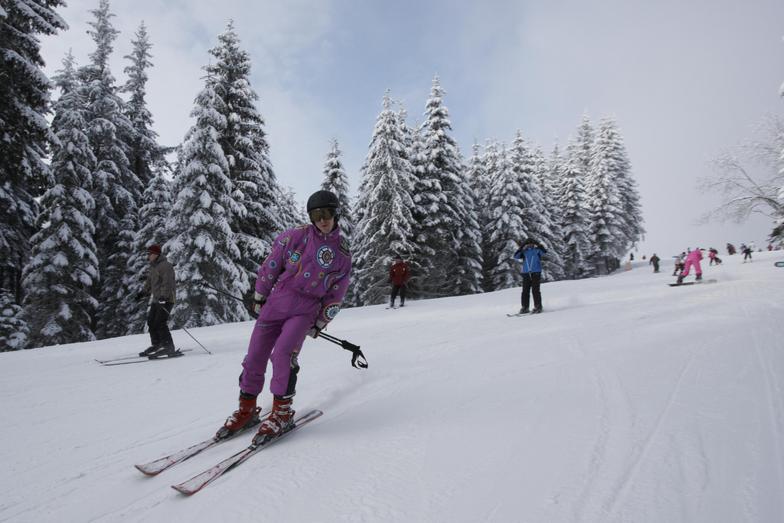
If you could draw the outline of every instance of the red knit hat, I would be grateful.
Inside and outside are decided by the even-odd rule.
[[[161,249],[160,245],[154,244],[149,246],[147,250],[149,254],[161,255]]]

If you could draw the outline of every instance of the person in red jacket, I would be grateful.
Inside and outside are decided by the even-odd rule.
[[[390,270],[389,281],[392,285],[390,307],[394,307],[397,296],[400,295],[400,306],[403,307],[405,303],[406,289],[406,285],[409,279],[410,275],[409,265],[398,254],[395,258]]]

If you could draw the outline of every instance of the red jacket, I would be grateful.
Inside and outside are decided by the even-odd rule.
[[[389,277],[391,283],[396,286],[401,286],[406,284],[410,276],[409,265],[404,261],[394,262],[391,267]]]

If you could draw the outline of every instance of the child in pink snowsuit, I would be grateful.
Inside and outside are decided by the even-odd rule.
[[[240,380],[240,408],[227,421],[217,436],[231,434],[247,426],[257,411],[256,398],[263,388],[268,360],[272,367],[270,390],[274,396],[272,411],[259,430],[259,434],[276,435],[290,427],[294,412],[291,408],[299,369],[297,358],[306,335],[316,336],[338,313],[349,284],[352,262],[347,243],[341,237],[337,222],[338,201],[336,196],[328,191],[317,191],[308,201],[308,211],[313,223],[285,231],[274,240],[271,252],[259,268],[254,298],[259,315],[252,333]]]
[[[698,248],[689,253],[686,258],[685,263],[684,270],[678,278],[679,283],[688,275],[691,267],[694,266],[696,274],[696,280],[702,280],[702,272],[700,262],[703,258],[701,250]]]

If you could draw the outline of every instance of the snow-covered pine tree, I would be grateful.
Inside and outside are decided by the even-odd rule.
[[[585,184],[592,167],[592,161],[594,149],[595,137],[595,132],[588,115],[584,114],[577,130],[577,135],[574,147],[572,149],[572,153],[576,159]]]
[[[591,169],[586,178],[585,200],[589,224],[588,231],[589,249],[587,258],[598,273],[608,273],[617,268],[619,255],[618,239],[621,235],[619,228],[622,217],[615,176],[623,159],[614,154],[613,137],[606,130],[597,135],[592,154]]]
[[[396,254],[408,259],[414,248],[411,240],[414,221],[411,211],[413,204],[411,196],[414,187],[410,164],[397,117],[392,108],[388,92],[383,98],[383,109],[377,119],[367,157],[362,168],[362,180],[357,204],[358,214],[362,217],[356,225],[353,244],[354,266],[353,271],[354,295],[359,303],[365,305],[382,303],[387,299],[388,289],[389,267]]]
[[[148,184],[143,196],[143,205],[139,211],[140,219],[139,229],[134,236],[133,254],[129,260],[129,268],[125,275],[126,279],[125,285],[131,297],[136,298],[143,289],[149,267],[149,263],[147,255],[147,247],[154,244],[161,245],[165,244],[171,233],[168,229],[167,223],[172,207],[172,185],[169,181],[170,173],[166,168],[166,164],[158,164],[155,169],[155,174]],[[126,334],[134,334],[143,332],[147,316],[146,302],[139,301],[133,302],[134,308],[122,313],[126,320],[127,329]]]
[[[513,175],[519,190],[518,198],[521,211],[521,218],[528,235],[539,241],[543,240],[542,235],[547,225],[543,223],[543,215],[544,205],[541,191],[535,179],[536,171],[535,159],[532,151],[522,136],[522,132],[518,130],[513,141],[509,156]],[[527,238],[519,237],[517,243],[521,243]],[[550,250],[551,246],[545,242],[545,249]]]
[[[204,326],[244,320],[249,317],[242,303],[203,285],[205,283],[230,295],[241,296],[249,286],[247,272],[238,264],[239,252],[229,220],[241,210],[233,197],[228,163],[218,140],[226,127],[225,110],[222,100],[211,87],[212,82],[208,80],[205,89],[197,96],[191,116],[197,120],[187,133],[182,152],[182,165],[174,182],[176,195],[170,219],[173,236],[165,245],[164,253],[175,266],[177,287],[176,292],[177,301],[171,315],[175,325]]]
[[[425,147],[425,140],[421,126],[415,125],[410,134],[411,141],[408,151],[408,157],[411,165],[414,188],[412,199],[414,206],[411,213],[415,220],[412,239],[414,250],[409,261],[410,269],[412,276],[407,288],[408,296],[413,297],[425,296],[427,291],[424,287],[424,281],[432,271],[436,256],[436,250],[432,245],[423,240],[424,236],[418,231],[425,229],[424,225],[420,225],[416,220],[426,218],[428,209],[437,209],[439,199],[443,199],[443,196],[438,196],[440,190],[435,190],[438,186],[434,180],[429,179],[426,175],[426,169],[427,161]],[[360,209],[357,209],[356,214],[357,223],[361,220]],[[363,189],[360,185],[360,194]]]
[[[162,157],[162,150],[157,141],[157,133],[152,129],[153,123],[152,115],[148,108],[146,98],[146,87],[148,79],[147,70],[152,66],[150,50],[152,48],[145,24],[142,21],[132,41],[133,48],[131,54],[123,57],[131,62],[123,69],[128,79],[122,90],[131,96],[125,107],[125,115],[132,124],[133,132],[128,157],[131,169],[141,182],[145,188],[153,177],[153,165]]]
[[[437,76],[433,80],[429,99],[426,103],[425,118],[421,131],[424,141],[424,174],[417,173],[415,212],[416,225],[415,234],[417,245],[425,244],[436,252],[435,257],[429,262],[420,258],[419,264],[428,268],[428,273],[422,274],[417,286],[425,296],[445,296],[456,294],[455,276],[460,259],[459,252],[459,231],[462,224],[461,218],[469,211],[463,189],[462,160],[455,140],[450,136],[451,126],[447,108],[443,103],[444,92]]]
[[[487,264],[491,256],[491,252],[489,239],[490,235],[490,179],[486,164],[487,156],[482,153],[482,148],[478,143],[474,143],[471,156],[466,169],[467,177],[475,198],[475,213],[480,235],[480,247],[482,263],[480,280],[481,284],[480,292],[488,290],[486,278],[487,274]],[[488,140],[487,149],[492,147]],[[497,148],[495,152],[497,157]]]
[[[639,192],[631,171],[631,166],[622,137],[613,118],[605,118],[600,121],[597,131],[594,160],[595,164],[603,164],[607,171],[611,183],[615,188],[619,201],[615,229],[616,233],[614,253],[615,257],[622,258],[641,238],[644,233],[642,211]],[[600,156],[605,161],[599,161]]]
[[[488,292],[496,290],[493,280],[493,272],[497,263],[497,253],[493,241],[491,240],[495,218],[493,208],[493,190],[495,186],[495,180],[501,171],[502,165],[500,149],[500,145],[497,141],[487,140],[485,145],[484,152],[481,157],[481,162],[485,180],[484,187],[479,189],[484,191],[483,205],[481,217],[483,268],[483,291]]]
[[[309,223],[305,210],[305,205],[297,200],[296,194],[292,188],[287,186],[277,188],[277,217],[281,223],[281,230],[285,230],[302,224]]]
[[[97,303],[90,293],[92,287],[99,279],[93,224],[89,216],[95,205],[89,191],[95,160],[87,137],[83,131],[85,124],[82,114],[84,101],[78,88],[73,59],[70,53],[63,62],[64,66],[55,80],[62,93],[54,108],[56,113],[51,127],[56,137],[51,166],[55,183],[44,195],[41,201],[42,210],[37,221],[38,231],[31,239],[32,248],[31,257],[24,271],[24,315],[30,329],[29,348],[94,340],[95,336],[91,328],[91,320]]]
[[[560,212],[558,208],[555,192],[550,181],[550,169],[540,148],[536,147],[532,152],[534,169],[534,180],[539,192],[541,207],[540,211],[541,219],[534,234],[539,237],[548,250],[544,266],[543,277],[550,281],[565,279],[563,254],[564,248],[560,223]]]
[[[205,67],[211,87],[222,100],[221,110],[226,122],[225,128],[220,132],[219,141],[229,166],[229,178],[233,185],[234,198],[241,210],[230,216],[231,229],[235,234],[241,262],[246,272],[249,285],[242,294],[253,292],[250,287],[255,278],[258,266],[270,251],[271,243],[283,227],[278,215],[279,208],[276,202],[277,183],[269,157],[269,147],[264,129],[265,121],[256,107],[259,97],[250,84],[251,61],[248,53],[240,48],[240,41],[235,31],[233,21],[229,21],[225,30],[218,38],[219,44],[209,51],[216,61]]]
[[[454,275],[455,280],[454,293],[458,295],[474,294],[482,292],[483,267],[482,248],[483,237],[479,219],[480,204],[472,186],[472,179],[469,173],[469,167],[464,165],[460,172],[462,180],[459,193],[463,203],[464,213],[461,217],[461,224],[456,236],[458,241],[456,269]]]
[[[333,140],[331,148],[326,158],[323,172],[324,176],[320,189],[330,191],[337,195],[340,205],[340,210],[339,225],[342,237],[350,241],[353,237],[354,225],[352,209],[348,193],[349,189],[348,178],[341,160],[341,152],[339,148],[337,140]]]
[[[7,289],[16,305],[22,301],[22,271],[30,252],[29,240],[33,234],[37,208],[34,198],[41,195],[51,184],[51,174],[44,160],[47,154],[48,143],[52,138],[45,116],[49,111],[51,84],[42,70],[44,63],[40,53],[40,41],[38,35],[52,35],[68,26],[55,10],[66,3],[61,0],[15,0],[0,3],[0,125],[3,137],[0,146],[0,289]],[[4,348],[0,340],[0,352]]]
[[[565,162],[561,171],[561,177],[557,187],[559,198],[559,207],[561,211],[561,224],[564,246],[564,267],[567,278],[576,279],[592,275],[593,272],[585,260],[589,250],[587,212],[584,204],[585,198],[584,178],[581,169],[581,162],[577,152],[579,142],[570,142],[567,148]]]
[[[130,167],[126,151],[130,150],[128,142],[133,135],[133,126],[124,113],[124,103],[118,95],[118,89],[109,67],[109,58],[113,50],[113,42],[119,33],[111,24],[112,16],[108,0],[100,0],[98,9],[90,11],[95,19],[87,24],[92,28],[88,31],[97,46],[90,56],[90,63],[80,69],[81,90],[85,103],[84,115],[90,144],[96,159],[96,167],[92,177],[92,193],[96,207],[92,217],[96,230],[96,241],[101,281],[93,287],[93,295],[100,301],[94,331],[98,339],[125,334],[125,325],[116,319],[116,309],[124,302],[132,299],[124,285],[124,275],[131,255],[132,235],[137,227],[137,215],[143,189],[141,182]]]
[[[527,210],[526,205],[531,205],[526,198],[526,192],[521,184],[521,178],[516,171],[506,147],[502,142],[494,168],[495,173],[490,173],[492,177],[492,185],[490,193],[490,208],[491,212],[490,227],[491,256],[490,263],[490,274],[492,290],[498,290],[514,287],[521,284],[522,279],[520,265],[513,258],[514,254],[523,240],[530,236],[528,222],[524,220]]]
[[[13,294],[5,289],[0,288],[0,352],[19,350],[27,347],[27,342],[29,334],[29,328],[27,323],[23,317],[23,309],[15,303]]]

